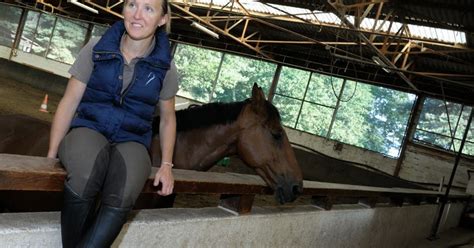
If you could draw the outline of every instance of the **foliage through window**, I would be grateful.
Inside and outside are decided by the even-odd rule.
[[[174,58],[178,71],[180,86],[178,93],[178,95],[192,99],[201,102],[209,102],[215,80],[218,72],[218,68],[223,55],[222,53],[182,44],[178,44]]]
[[[409,117],[416,97],[412,94],[397,91],[381,87],[369,85],[347,80],[341,100],[339,108],[336,113],[336,117],[330,138],[341,141],[345,143],[361,147],[388,155],[394,157],[398,157],[401,144],[406,131]]]
[[[435,146],[444,149],[457,152],[459,150],[462,138],[465,131],[470,112],[472,107],[450,102],[445,102],[441,100],[429,98],[426,98],[424,102],[423,107],[415,133],[414,137],[415,141]],[[463,151],[463,154],[474,155],[474,129],[471,124]],[[454,136],[454,140],[450,137]],[[449,114],[449,119],[448,116],[447,111]]]
[[[28,11],[25,24],[22,35],[20,43],[18,48],[23,51],[26,52],[41,56],[45,56],[45,54],[49,46],[50,42],[50,38],[54,28],[55,17],[51,15],[33,11]]]
[[[13,44],[21,14],[22,9],[15,7],[1,4],[0,7],[0,45],[11,47]]]
[[[91,38],[99,37],[102,36],[109,27],[108,26],[104,26],[95,24],[93,27],[91,35]]]
[[[234,55],[226,54],[224,57],[213,95],[212,101],[228,102],[241,101],[250,97],[253,84],[256,83],[262,88],[265,94],[268,94],[275,71],[276,65],[271,63]]]
[[[275,96],[273,102],[278,109],[279,109],[283,124],[292,128],[296,128],[297,120],[305,93],[307,84],[308,84],[310,76],[310,72],[294,68],[284,66],[281,71],[279,81],[276,89]]]
[[[277,87],[274,103],[280,111],[283,123],[287,126],[300,130],[346,143],[395,157],[399,155],[400,148],[407,126],[409,116],[415,99],[414,95],[348,80],[287,67],[283,67]]]
[[[58,18],[56,23],[52,37],[50,47],[47,56],[48,58],[59,61],[65,63],[72,64],[80,50],[84,45],[86,33],[87,33],[87,24],[59,17]]]

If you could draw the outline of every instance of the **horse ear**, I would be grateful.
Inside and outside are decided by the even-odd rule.
[[[252,90],[252,96],[251,99],[253,100],[251,101],[256,103],[265,102],[265,96],[263,91],[262,88],[257,85],[257,83],[254,83]]]
[[[252,93],[251,102],[252,106],[255,112],[260,113],[264,111],[265,101],[266,101],[264,93],[261,87],[259,87],[255,82],[252,89]]]

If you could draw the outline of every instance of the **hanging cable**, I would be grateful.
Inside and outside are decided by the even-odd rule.
[[[347,100],[343,100],[342,97],[342,95],[339,96],[336,92],[335,87],[334,89],[333,74],[333,69],[335,65],[335,62],[334,57],[330,50],[329,49],[331,61],[330,62],[331,66],[330,67],[330,80],[332,92],[338,101],[343,102],[349,102],[354,96],[357,89],[357,85],[358,83],[359,82],[355,81],[356,85],[355,84],[354,90],[351,95]],[[339,40],[339,30],[336,34],[336,43],[334,53],[336,53],[338,38]],[[345,70],[346,71],[349,64],[349,62],[346,63],[348,63]],[[355,72],[357,76],[357,72],[355,70]],[[355,69],[355,65],[353,65],[354,67]]]
[[[447,117],[448,125],[451,138],[451,143],[450,147],[448,147],[449,150],[452,145],[452,147],[454,152],[456,152],[454,141],[455,139],[455,133],[453,133],[453,131],[450,120],[449,110],[448,108],[446,99],[444,89],[444,85],[442,81],[441,83],[441,88],[444,105]]]

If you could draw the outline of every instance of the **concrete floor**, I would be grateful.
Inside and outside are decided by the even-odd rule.
[[[422,248],[442,248],[440,247],[447,248],[474,248],[474,230],[459,227],[457,228],[453,228],[447,231],[440,233],[438,239],[434,240],[423,239],[416,243],[413,247]]]

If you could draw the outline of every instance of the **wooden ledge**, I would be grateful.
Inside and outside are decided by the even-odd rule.
[[[227,201],[226,205],[231,205],[248,212],[250,208],[237,201],[244,201],[247,205],[252,203],[255,195],[266,195],[273,194],[273,190],[267,186],[259,176],[230,173],[203,172],[188,170],[173,169],[175,180],[174,193],[221,194],[221,201]],[[17,191],[62,191],[66,173],[58,160],[39,157],[5,154],[0,154],[0,190]],[[304,181],[303,195],[310,195],[316,203],[324,205],[326,209],[330,209],[333,201],[339,198],[359,198],[363,204],[372,207],[383,199],[389,198],[395,205],[403,205],[404,202],[420,204],[420,201],[435,202],[437,197],[441,197],[444,193],[435,191],[414,189],[374,187],[309,181]],[[152,168],[152,171],[141,193],[154,193],[159,189],[152,184],[157,168]],[[459,193],[450,194],[450,199],[469,199],[470,195]]]

